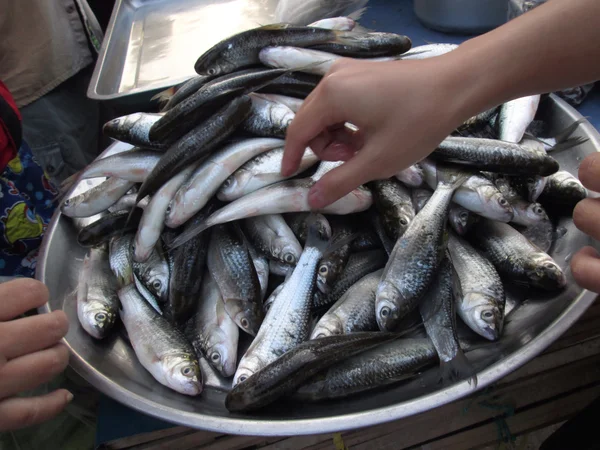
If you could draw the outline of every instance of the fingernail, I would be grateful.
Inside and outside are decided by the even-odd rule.
[[[318,188],[313,188],[309,193],[308,202],[311,209],[318,209],[322,208],[326,205],[325,198],[322,191]]]
[[[66,396],[66,400],[68,404],[69,403],[73,400],[74,396],[71,392],[67,392]]]

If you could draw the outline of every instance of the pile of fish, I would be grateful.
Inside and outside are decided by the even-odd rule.
[[[140,363],[158,382],[182,394],[198,395],[204,387],[199,361],[233,382],[225,404],[232,412],[259,408],[286,394],[309,402],[342,397],[410,378],[439,361],[443,381],[475,378],[464,352],[467,340],[459,340],[456,314],[474,334],[491,341],[501,339],[506,312],[505,283],[556,292],[566,287],[565,274],[548,253],[556,237],[555,220],[570,215],[576,203],[588,195],[577,179],[561,169],[551,152],[582,143],[570,135],[579,123],[550,138],[544,123],[535,120],[540,96],[514,100],[470,119],[440,144],[429,157],[393,177],[363,185],[321,211],[308,211],[307,194],[313,183],[342,162],[322,162],[307,148],[297,174],[287,178],[279,174],[286,130],[296,111],[334,60],[344,56],[378,61],[430,57],[453,50],[452,44],[432,44],[412,49],[409,37],[355,30],[356,22],[348,16],[323,20],[309,26],[271,25],[246,31],[220,42],[200,57],[195,65],[198,76],[160,97],[166,102],[159,113],[135,113],[106,123],[104,133],[133,147],[95,161],[69,182],[77,186],[82,180],[103,178],[95,187],[78,195],[66,194],[61,213],[72,218],[99,216],[79,231],[78,242],[89,249],[80,273],[76,307],[81,325],[93,338],[102,339],[115,332],[119,318]]]

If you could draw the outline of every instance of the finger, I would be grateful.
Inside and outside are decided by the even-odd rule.
[[[52,418],[61,412],[74,397],[68,390],[61,389],[42,396],[32,397],[17,397],[6,399],[0,402],[0,432],[9,430],[13,430],[26,427],[44,422]]]
[[[597,251],[591,247],[585,247],[574,256],[571,261],[571,270],[576,281],[582,288],[590,290],[597,293],[600,293],[600,259]]]
[[[58,344],[53,347],[13,359],[7,362],[0,370],[0,398],[5,398],[27,390],[32,389],[50,380],[55,376],[62,372],[67,366],[69,357],[68,349],[63,344]]]
[[[345,144],[338,142],[332,142],[326,147],[318,152],[315,151],[320,160],[329,161],[348,161],[355,155],[356,151],[352,148]]]
[[[579,168],[579,178],[583,185],[587,188],[591,190],[596,192],[600,192],[600,153],[595,153],[590,155],[583,160]]]
[[[39,314],[34,316],[10,321],[0,324],[0,352],[6,359],[10,359],[50,347],[57,343],[61,338],[65,336],[68,330],[68,320],[66,314],[62,311],[53,311],[52,313],[44,314]]]
[[[43,305],[48,301],[49,295],[48,290],[44,284],[34,279],[23,278],[0,284],[0,321],[5,321],[10,320],[32,309],[37,308]]]
[[[367,164],[366,158],[364,157],[367,153],[361,151],[353,158],[336,168],[325,174],[310,190],[308,200],[311,209],[321,209],[334,202],[362,184],[370,180],[370,172],[366,170]]]
[[[600,199],[592,198],[588,198],[578,202],[573,212],[573,219],[575,224],[578,229],[587,234],[596,240],[600,240],[600,227],[597,225],[600,220]]]

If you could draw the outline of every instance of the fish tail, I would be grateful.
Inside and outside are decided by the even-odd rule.
[[[175,93],[176,92],[176,88],[177,87],[173,86],[171,87],[158,93],[152,97],[151,96],[151,101],[157,101],[157,102],[161,108],[164,107]]]
[[[582,144],[588,141],[588,138],[581,137],[570,137],[565,139],[561,141],[557,138],[557,144],[547,151],[549,152],[554,152],[567,150]]]
[[[347,17],[355,21],[361,20],[360,19],[366,11],[367,9],[367,7],[363,7],[349,14]]]
[[[579,125],[583,123],[587,120],[585,117],[581,117],[583,118],[579,119],[572,124],[560,131],[554,136],[552,136],[556,139],[557,143],[561,143],[567,140],[571,135],[579,126]]]
[[[328,248],[329,246],[329,238],[325,235],[321,234],[318,224],[316,223],[318,219],[314,213],[311,213],[310,217],[307,220],[308,226],[308,230],[306,243],[305,248],[312,247],[318,249],[322,255]]]
[[[461,349],[460,349],[453,359],[447,362],[440,360],[440,370],[441,372],[440,381],[444,386],[463,379],[468,379],[470,384],[472,383],[475,388],[477,385],[477,377],[475,371]]]
[[[454,190],[461,186],[469,177],[472,174],[468,171],[464,170],[458,166],[454,165],[438,165],[437,170],[437,178],[438,184],[443,184],[447,185]]]

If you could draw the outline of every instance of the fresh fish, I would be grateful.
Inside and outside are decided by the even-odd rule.
[[[334,63],[342,58],[341,56],[319,50],[285,46],[279,46],[275,47],[266,47],[261,50],[259,54],[260,61],[267,66],[276,68],[292,70],[315,75],[324,76],[330,69]]]
[[[449,212],[449,224],[456,233],[460,235],[464,235],[469,230],[476,218],[466,209],[452,202]],[[421,210],[434,193],[426,189],[414,189],[411,194],[414,206],[417,213]]]
[[[146,196],[154,193],[166,182],[179,172],[187,167],[192,163],[199,163],[205,158],[226,139],[231,135],[250,113],[251,103],[249,96],[243,96],[235,99],[218,110],[211,116],[181,138],[164,153],[155,167],[143,183],[138,192],[138,201]]]
[[[339,0],[324,2],[321,0],[282,0],[277,3],[277,7],[275,11],[275,22],[290,23],[297,25],[304,25],[315,26],[314,21],[340,16],[349,16],[358,18],[364,11],[367,0]]]
[[[249,93],[275,80],[285,74],[287,70],[275,69],[250,69],[226,75],[210,81],[189,97],[165,113],[163,117],[153,125],[150,131],[150,138],[156,141],[171,138],[179,138],[190,131],[209,116],[215,109],[220,108],[235,97]]]
[[[310,339],[314,339],[334,335],[351,333],[361,331],[376,331],[378,328],[375,313],[375,295],[383,270],[382,269],[367,275],[362,278],[350,287],[319,321],[313,330]]]
[[[239,328],[226,312],[222,296],[216,283],[207,270],[202,277],[202,286],[196,302],[194,315],[189,321],[186,327],[186,334],[198,355],[204,355],[209,363],[224,377],[229,377],[233,375],[236,369]]]
[[[312,402],[349,397],[349,396],[413,378],[424,368],[435,364],[437,358],[436,351],[430,340],[425,338],[414,338],[410,339],[399,339],[391,341],[341,361],[309,379],[299,387],[293,398],[305,402]]]
[[[540,203],[550,211],[558,215],[572,216],[573,210],[577,203],[587,197],[587,191],[578,179],[567,171],[560,171],[546,179],[546,183],[538,199]]]
[[[299,47],[304,47],[329,42],[345,43],[349,44],[357,42],[357,37],[351,32],[340,31],[309,27],[295,26],[290,26],[286,24],[273,24],[245,31],[225,39],[215,45],[196,60],[194,68],[199,75],[217,76],[233,72],[245,68],[260,64],[258,55],[261,49],[271,46],[289,45]]]
[[[278,398],[292,393],[305,381],[322,370],[340,361],[345,360],[358,353],[364,352],[387,341],[396,339],[397,335],[391,333],[369,332],[362,332],[311,340],[300,344],[293,349],[285,353],[242,383],[237,384],[227,395],[225,403],[227,409],[232,412],[252,410],[260,408],[272,402]]]
[[[419,309],[427,334],[432,341],[440,361],[441,377],[443,381],[452,381],[460,379],[466,375],[471,375],[473,371],[465,357],[458,340],[456,329],[456,310],[453,295],[453,282],[454,272],[450,259],[445,256],[435,280],[419,305]]]
[[[487,339],[494,341],[500,338],[504,325],[505,293],[502,281],[492,263],[464,240],[454,235],[450,235],[448,247],[456,274],[453,289],[458,313],[463,321],[475,332]]]
[[[280,139],[268,138],[253,138],[230,144],[210,156],[194,171],[190,177],[179,189],[169,207],[165,223],[169,227],[175,228],[181,225],[205,206],[226,179],[250,159],[264,152],[283,146],[284,141]]]
[[[301,245],[305,245],[309,226],[312,222],[317,227],[321,236],[326,236],[329,240],[332,235],[331,225],[325,216],[318,213],[301,212],[297,213],[291,213],[285,214],[284,218]]]
[[[491,219],[506,222],[510,222],[515,214],[510,204],[502,195],[493,183],[493,182],[475,172],[456,190],[453,200],[456,203],[472,212]],[[434,189],[436,185],[436,175],[437,173],[436,164],[433,160],[425,159],[419,163],[424,170],[426,182],[430,188]]]
[[[207,265],[221,292],[227,313],[241,329],[252,335],[257,335],[262,319],[262,313],[261,290],[259,280],[240,229],[236,225],[224,224],[216,227],[212,230],[212,234],[208,250]]]
[[[150,139],[150,128],[163,117],[163,113],[147,113],[139,112],[117,118],[110,121],[103,126],[103,133],[107,136],[127,143],[145,148],[159,150],[165,150],[169,147],[169,142],[162,142]]]
[[[96,221],[81,229],[77,236],[77,240],[80,245],[86,247],[93,247],[109,241],[114,236],[136,231],[142,216],[142,210],[138,209],[133,212],[130,219],[128,211],[119,211],[105,215]]]
[[[252,106],[251,113],[242,124],[242,130],[258,136],[285,138],[287,129],[296,114],[285,105],[280,103],[270,101],[262,97],[251,95],[252,101]]]
[[[133,242],[133,235],[129,234],[125,234],[111,238],[109,245],[109,264],[111,269],[117,280],[117,287],[120,288],[129,284],[133,283],[133,271],[131,254],[131,250]]]
[[[217,199],[224,201],[232,201],[242,197],[267,186],[284,180],[290,177],[285,177],[281,175],[281,163],[283,156],[284,148],[279,148],[267,152],[256,157],[247,162],[226,179],[217,193]],[[296,175],[315,165],[319,160],[317,156],[308,148],[302,158],[299,168],[291,177]]]
[[[143,212],[136,235],[134,250],[134,260],[138,262],[145,262],[150,256],[160,238],[161,233],[165,225],[165,219],[171,201],[179,189],[190,176],[195,168],[195,166],[191,166],[184,169],[160,187],[152,197],[148,205]]]
[[[415,164],[399,172],[395,176],[396,178],[407,186],[413,188],[422,186],[425,183],[423,171],[419,164]]]
[[[517,175],[534,175],[547,176],[559,171],[559,163],[551,157],[547,155],[545,151],[539,152],[533,151],[518,144],[496,140],[466,137],[454,137],[450,136],[443,140],[432,154],[436,159],[474,167],[475,169]]]
[[[410,192],[397,180],[390,178],[391,179],[373,181],[369,185],[373,193],[374,203],[383,221],[383,225],[387,235],[395,241],[407,230],[415,215],[415,211],[413,205]]]
[[[274,94],[259,93],[255,93],[254,96],[262,98],[269,101],[282,104],[286,106],[291,109],[295,113],[297,113],[303,103],[303,100],[297,98],[284,95]]]
[[[134,257],[132,264],[134,274],[139,280],[161,303],[165,303],[168,299],[170,273],[168,263],[163,251],[161,242],[158,241],[149,258],[144,263],[136,262]]]
[[[169,97],[167,102],[162,109],[163,111],[167,111],[171,109],[196,92],[209,81],[211,77],[194,76],[187,81],[177,89],[173,95]]]
[[[123,210],[129,211],[134,208],[139,208],[143,210],[148,206],[151,197],[146,197],[136,204],[137,193],[131,193],[123,196],[118,200],[115,204],[108,208],[108,211],[112,213],[125,211]]]
[[[400,55],[407,52],[412,46],[411,40],[406,36],[392,33],[378,32],[369,32],[367,33],[356,33],[351,42],[328,42],[310,46],[311,48],[347,57],[360,58],[367,58],[391,56]]]
[[[387,263],[377,291],[376,310],[377,321],[381,330],[393,330],[399,321],[415,309],[433,281],[444,256],[446,244],[446,222],[451,201],[455,191],[465,180],[469,174],[439,168],[438,173],[438,185],[433,195],[424,207],[415,217],[404,234],[397,241]]]
[[[503,176],[497,176],[494,180],[495,184],[498,188],[504,197],[511,205],[513,207],[514,215],[512,222],[519,225],[526,226],[534,226],[541,222],[551,222],[543,207],[538,203],[531,203],[524,200],[511,185],[509,179]]]
[[[117,293],[117,281],[111,270],[108,258],[108,253],[105,246],[92,248],[84,258],[83,266],[80,272],[77,294],[77,316],[82,327],[88,334],[97,339],[101,339],[107,336],[113,328],[118,314],[119,304]]]
[[[86,167],[79,175],[80,180],[89,178],[104,177],[114,177],[124,179],[136,183],[144,182],[149,175],[154,169],[164,153],[151,150],[134,149],[123,153],[119,153],[108,157],[96,160]]]
[[[315,182],[312,178],[284,181],[258,190],[230,203],[214,213],[204,223],[193,229],[180,234],[172,245],[177,246],[201,231],[215,225],[265,214],[279,214],[289,212],[311,211],[308,202],[308,192]],[[361,186],[330,205],[319,211],[327,214],[343,215],[366,210],[371,206],[372,196],[369,190]]]
[[[276,94],[290,96],[304,99],[308,96],[320,81],[321,77],[317,75],[298,72],[292,72],[283,76],[274,82],[269,84],[258,91],[258,92]]]
[[[269,272],[274,275],[283,276],[285,276],[294,269],[294,266],[289,265],[275,260],[270,260],[269,263]]]
[[[528,241],[524,236],[509,225],[487,220],[483,220],[476,224],[470,235],[475,244],[494,265],[500,274],[515,283],[529,285],[550,291],[560,290],[566,286],[566,278],[560,266],[547,254]]]
[[[493,107],[466,120],[462,125],[457,128],[458,135],[462,136],[478,134],[484,129],[490,127],[490,121],[497,116],[499,107]]]
[[[392,251],[394,244],[395,244],[386,233],[383,225],[383,221],[380,215],[375,211],[371,216],[371,222],[375,231],[381,242],[384,249],[389,256]]]
[[[401,59],[406,60],[424,59],[442,55],[447,53],[459,47],[455,44],[438,43],[434,44],[430,44],[414,47],[405,53],[401,55]]]
[[[318,290],[325,294],[329,293],[331,289],[336,282],[346,265],[350,256],[350,247],[351,241],[354,237],[356,229],[352,221],[339,217],[330,217],[329,221],[332,231],[331,242],[336,248],[329,251],[321,260],[318,267],[317,284]]]
[[[540,101],[541,95],[534,95],[516,99],[503,104],[500,109],[499,118],[499,140],[515,143],[520,142],[527,128],[533,120],[536,114]]]
[[[345,17],[335,17],[318,20],[314,22],[307,25],[307,26],[312,27],[329,29],[333,30],[348,31],[352,31],[356,27],[357,23],[353,18],[349,17]]]
[[[206,264],[210,233],[210,231],[199,234],[181,246],[169,252],[170,276],[169,287],[168,306],[165,310],[165,316],[174,323],[183,323],[193,311],[195,302],[197,303]],[[195,225],[203,220],[214,211],[216,203],[212,202],[188,221],[185,226],[184,230]],[[165,243],[169,248],[174,237],[169,237]]]
[[[350,246],[351,252],[360,252],[378,249],[382,247],[381,241],[373,230],[366,228],[361,229],[355,234],[355,238],[352,242]]]
[[[271,259],[275,259],[283,263],[295,266],[299,259],[302,252],[302,247],[293,232],[280,214],[269,214],[249,218],[244,220],[244,228],[249,239],[259,251]]]
[[[147,302],[161,315],[163,315],[163,312],[161,308],[155,295],[148,290],[144,284],[140,281],[138,277],[134,274],[133,279],[134,277],[134,283],[138,291]]]
[[[311,225],[306,245],[297,266],[284,284],[283,288],[278,292],[274,301],[269,309],[256,337],[240,361],[233,382],[233,386],[243,382],[282,355],[307,339],[309,332],[309,323],[311,306],[316,280],[317,265],[325,250],[329,241],[320,236],[316,227]]]
[[[182,394],[193,396],[200,394],[202,390],[202,379],[194,349],[181,332],[150,307],[139,293],[132,283],[119,290],[118,295],[122,306],[121,317],[130,341],[138,360],[145,369],[149,371],[158,382]]]
[[[531,243],[535,245],[543,251],[547,253],[549,252],[555,239],[561,236],[556,230],[551,220],[547,220],[545,221],[541,221],[533,225],[525,227],[517,227],[518,231],[526,237]]]
[[[249,242],[247,243],[248,247],[249,253],[256,271],[260,286],[261,296],[261,301],[265,299],[266,295],[269,285],[269,280],[270,266],[269,261],[266,256],[260,253]]]
[[[79,195],[64,200],[61,206],[61,212],[66,216],[75,218],[82,217],[89,217],[107,210],[111,206],[118,202],[121,197],[134,186],[135,183],[115,177],[111,177],[95,187]]]

